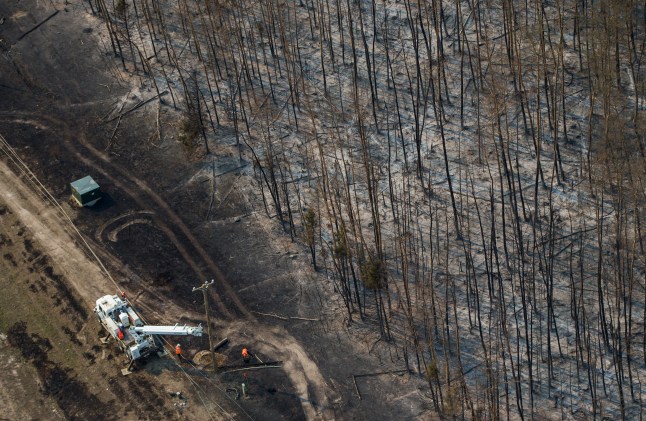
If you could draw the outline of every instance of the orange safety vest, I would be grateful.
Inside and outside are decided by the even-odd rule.
[[[243,347],[242,354],[243,359],[247,359],[249,358],[249,354],[247,349]]]
[[[181,355],[182,351],[180,346],[178,344],[175,348],[176,355]]]

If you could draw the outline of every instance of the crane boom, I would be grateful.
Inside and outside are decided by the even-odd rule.
[[[185,325],[183,326],[176,325],[172,326],[163,326],[148,325],[142,326],[133,327],[134,331],[141,334],[166,335],[173,335],[184,336],[188,335],[195,336],[201,336],[203,329],[201,325],[196,327],[188,326]]]

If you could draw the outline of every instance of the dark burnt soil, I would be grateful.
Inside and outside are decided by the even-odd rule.
[[[249,408],[254,413],[272,415],[263,419],[282,420],[300,420],[305,419],[304,415],[300,409],[300,397],[290,391],[290,386],[289,381],[286,376],[281,376],[269,370],[275,370],[277,369],[270,369],[247,372],[237,372],[225,374],[221,376],[222,381],[229,389],[236,388],[236,392],[240,394],[240,398],[244,401],[245,407]],[[245,384],[247,396],[242,397],[242,383]],[[285,402],[292,402],[291,409],[285,405]]]

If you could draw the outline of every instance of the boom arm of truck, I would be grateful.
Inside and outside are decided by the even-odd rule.
[[[188,336],[186,335],[197,336],[201,336],[203,331],[202,325],[196,326],[198,327],[186,326],[187,325],[181,326],[177,325],[173,326],[160,326],[150,325],[148,326],[140,326],[132,327],[131,329],[140,334],[167,335]]]

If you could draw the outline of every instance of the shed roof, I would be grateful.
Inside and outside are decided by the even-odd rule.
[[[71,185],[72,189],[76,190],[81,195],[88,192],[98,189],[100,185],[93,180],[91,176],[86,176],[78,180],[72,182]]]

